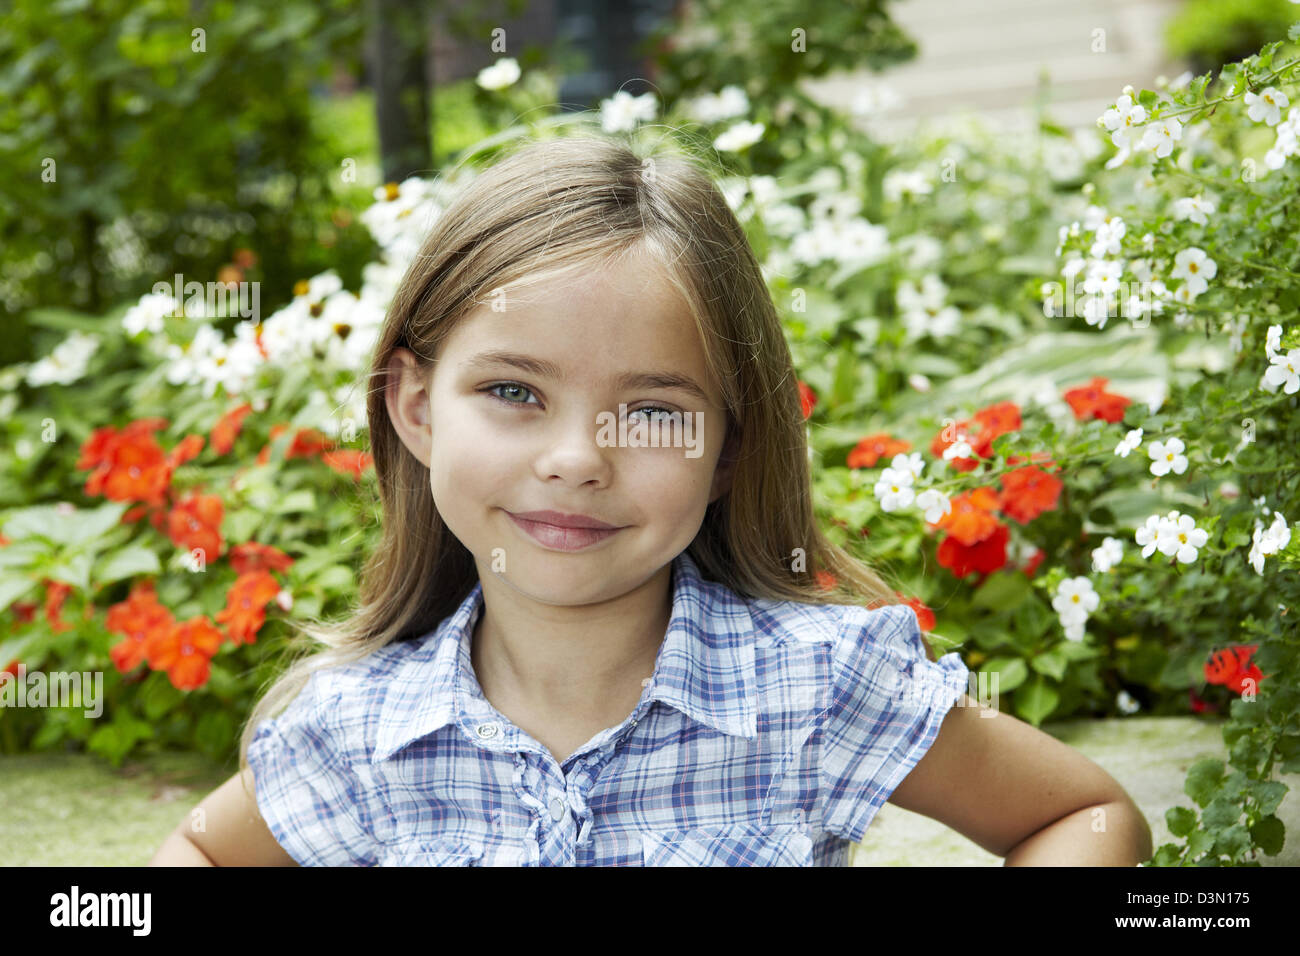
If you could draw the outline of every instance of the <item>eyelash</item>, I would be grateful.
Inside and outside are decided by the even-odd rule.
[[[496,390],[505,387],[515,387],[532,394],[532,390],[518,382],[502,382],[478,390],[502,404],[518,408],[533,404],[528,402],[513,402],[505,399],[496,394]],[[676,410],[663,406],[655,406],[651,405],[629,410],[629,414],[633,412],[648,411],[660,411],[670,415],[676,414]]]

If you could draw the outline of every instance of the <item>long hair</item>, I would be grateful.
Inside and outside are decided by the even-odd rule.
[[[403,444],[389,419],[384,395],[390,356],[399,346],[412,351],[430,375],[438,346],[460,318],[508,284],[601,267],[638,246],[653,252],[689,305],[727,411],[725,456],[736,463],[730,489],[708,505],[701,527],[687,550],[704,578],[723,584],[741,596],[819,604],[863,604],[874,607],[901,603],[897,593],[875,571],[824,536],[814,517],[807,440],[796,375],[782,325],[747,236],[701,160],[680,150],[642,157],[628,144],[591,134],[524,144],[476,176],[439,215],[392,300],[374,348],[367,399],[369,435],[381,507],[380,541],[363,568],[357,606],[346,620],[296,625],[322,647],[292,662],[254,707],[241,736],[240,761],[243,769],[256,723],[283,710],[316,670],[359,660],[391,642],[427,634],[458,607],[479,579],[471,553],[447,529],[432,500],[428,470]]]

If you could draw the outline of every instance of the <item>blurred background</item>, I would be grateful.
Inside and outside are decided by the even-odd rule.
[[[437,170],[459,151],[495,130],[501,118],[475,81],[479,72],[505,55],[518,60],[536,111],[591,109],[616,91],[682,93],[719,70],[703,56],[695,65],[661,57],[687,29],[725,30],[743,58],[743,28],[775,5],[737,0],[711,22],[716,5],[664,0],[512,0],[494,3],[417,0],[245,0],[237,4],[184,0],[5,0],[0,42],[0,308],[6,334],[0,340],[0,366],[35,357],[30,311],[58,307],[96,314],[140,297],[160,278],[176,273],[261,281],[263,303],[287,299],[295,280],[335,266],[349,288],[374,252],[357,216],[378,184]],[[864,4],[800,3],[796,9],[811,25],[846,10],[872,40],[795,79],[819,100],[847,109],[880,138],[897,138],[918,124],[972,111],[1000,129],[1024,128],[1044,104],[1064,126],[1090,126],[1126,83],[1151,84],[1157,76],[1202,71],[1240,57],[1285,31],[1295,7],[1286,0],[907,0]],[[338,174],[345,159],[354,163],[352,182]],[[56,163],[58,188],[41,178]]]

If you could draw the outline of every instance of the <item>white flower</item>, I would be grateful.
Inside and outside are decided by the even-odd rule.
[[[30,386],[39,387],[49,384],[70,384],[77,381],[85,374],[90,359],[97,350],[100,342],[99,335],[73,331],[62,342],[53,349],[50,355],[35,362],[28,369],[26,379]]]
[[[131,307],[123,317],[122,324],[128,336],[134,337],[145,331],[155,335],[161,333],[164,327],[163,318],[174,313],[179,305],[174,297],[168,294],[148,293],[141,297],[137,304]]]
[[[1291,530],[1286,520],[1280,512],[1274,512],[1272,525],[1265,531],[1261,521],[1256,517],[1252,547],[1247,560],[1255,569],[1257,573],[1262,575],[1264,558],[1278,553],[1286,547],[1291,537]]]
[[[1189,220],[1201,226],[1207,225],[1207,216],[1215,212],[1216,205],[1202,196],[1178,198],[1174,203],[1174,213],[1176,218],[1180,220]]]
[[[1122,690],[1117,694],[1116,701],[1116,705],[1120,712],[1126,715],[1131,715],[1141,709],[1140,705],[1126,690]]]
[[[1157,549],[1162,532],[1163,520],[1159,515],[1152,515],[1147,518],[1143,527],[1137,529],[1135,535],[1136,542],[1143,547],[1141,554],[1143,558],[1149,558]]]
[[[1111,140],[1113,144],[1126,152],[1131,146],[1133,137],[1137,130],[1147,119],[1147,112],[1141,105],[1135,105],[1131,96],[1125,93],[1118,98],[1116,104],[1111,107],[1099,118],[1098,122],[1112,132]]]
[[[488,90],[498,90],[510,86],[518,80],[521,74],[520,68],[515,58],[502,58],[492,65],[480,71],[477,76],[477,84],[481,87]]]
[[[657,115],[658,105],[653,93],[649,91],[635,98],[625,90],[618,90],[613,97],[601,101],[601,128],[607,133],[630,131],[636,128],[637,122],[654,120]]]
[[[1166,120],[1154,122],[1147,126],[1141,143],[1142,147],[1153,152],[1155,156],[1161,158],[1169,156],[1172,151],[1173,143],[1182,138],[1182,125],[1175,117]]]
[[[744,115],[750,110],[750,104],[746,94],[742,88],[733,84],[725,87],[716,94],[706,94],[695,99],[688,106],[688,111],[692,118],[701,123],[714,123]]]
[[[918,373],[912,373],[907,377],[908,385],[915,390],[922,393],[930,391],[931,386],[931,382],[925,375]]]
[[[1107,536],[1101,545],[1091,552],[1094,571],[1103,573],[1108,571],[1123,559],[1123,547],[1120,539]]]
[[[882,183],[883,194],[887,201],[897,202],[905,195],[912,197],[932,193],[933,188],[925,174],[919,170],[892,170],[885,174]]]
[[[927,489],[917,494],[915,502],[916,506],[923,510],[926,521],[931,524],[937,524],[943,515],[951,512],[951,503],[949,497],[934,489]]]
[[[1272,357],[1270,367],[1264,372],[1264,383],[1268,391],[1274,391],[1279,387],[1283,387],[1283,393],[1290,395],[1300,391],[1300,349],[1292,349],[1284,355],[1279,352]]]
[[[1118,255],[1121,249],[1120,242],[1126,231],[1126,225],[1121,217],[1111,215],[1096,228],[1094,244],[1090,247],[1090,255],[1097,259],[1107,255]]]
[[[1143,436],[1143,430],[1141,427],[1129,431],[1121,442],[1117,445],[1114,453],[1121,457],[1126,457],[1140,446]]]
[[[1077,641],[1083,638],[1083,627],[1088,615],[1097,609],[1100,599],[1086,575],[1066,579],[1061,582],[1052,603],[1059,616],[1066,633],[1067,639]]]
[[[721,151],[742,151],[760,140],[765,130],[765,123],[742,121],[733,125],[714,140],[714,148]]]
[[[1276,139],[1274,145],[1265,155],[1265,165],[1272,169],[1277,169],[1284,165],[1287,158],[1300,152],[1300,110],[1293,106],[1288,115],[1286,121],[1279,123],[1276,128]]]
[[[1163,476],[1172,471],[1177,474],[1183,474],[1188,468],[1188,459],[1183,453],[1185,446],[1181,439],[1174,437],[1163,443],[1158,441],[1151,442],[1148,448],[1148,454],[1152,462],[1150,470],[1153,475]]]
[[[926,464],[921,454],[914,452],[909,454],[901,453],[895,455],[889,467],[898,472],[906,471],[912,474],[914,482],[922,477]]]
[[[1280,349],[1281,343],[1281,335],[1283,330],[1281,325],[1270,325],[1267,330],[1265,348],[1267,357],[1271,362]]]
[[[1166,555],[1175,555],[1180,563],[1190,563],[1196,560],[1198,549],[1204,546],[1208,538],[1208,533],[1204,530],[1196,527],[1194,519],[1187,515],[1181,515],[1176,511],[1171,511],[1167,517],[1157,545],[1160,551]]]
[[[171,384],[178,385],[197,383],[203,380],[201,370],[210,369],[215,359],[224,353],[224,344],[221,334],[209,324],[199,324],[192,339],[187,345],[168,344],[164,352],[167,363],[166,377]]]
[[[1112,295],[1118,290],[1121,277],[1123,273],[1123,261],[1111,260],[1094,260],[1090,266],[1088,274],[1083,285],[1084,291],[1090,294],[1108,296]]]
[[[1142,249],[1149,252],[1154,250],[1155,244],[1155,238],[1153,233],[1147,232],[1141,238]]]
[[[943,454],[944,460],[952,460],[956,458],[969,458],[974,457],[973,451],[967,440],[963,439],[959,439],[947,447]]]
[[[887,467],[874,487],[874,494],[880,501],[882,510],[890,513],[912,505],[915,497],[915,492],[912,486],[913,478],[911,471],[900,471]]]
[[[1217,265],[1214,260],[1208,258],[1206,253],[1198,247],[1189,247],[1178,252],[1175,256],[1175,264],[1169,277],[1184,279],[1193,297],[1208,288],[1208,280],[1217,275]]]
[[[1248,107],[1247,112],[1250,119],[1255,122],[1264,122],[1270,126],[1275,126],[1281,121],[1281,110],[1289,105],[1289,99],[1285,94],[1270,85],[1258,94],[1251,92],[1245,94],[1244,100]]]

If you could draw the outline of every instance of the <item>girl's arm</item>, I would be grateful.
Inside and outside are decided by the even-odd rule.
[[[236,774],[200,802],[197,808],[204,812],[197,818],[191,811],[166,839],[150,861],[149,866],[297,866],[297,862],[280,846],[263,821],[255,802],[245,790],[240,775]],[[253,788],[251,769],[248,773],[248,787]]]
[[[964,694],[961,704],[951,707],[932,746],[888,798],[888,802],[942,822],[990,852],[1005,858],[1005,865],[1099,865],[1134,866],[1152,857],[1150,828],[1135,804],[1114,778],[1077,751],[1025,722],[991,709]]]

